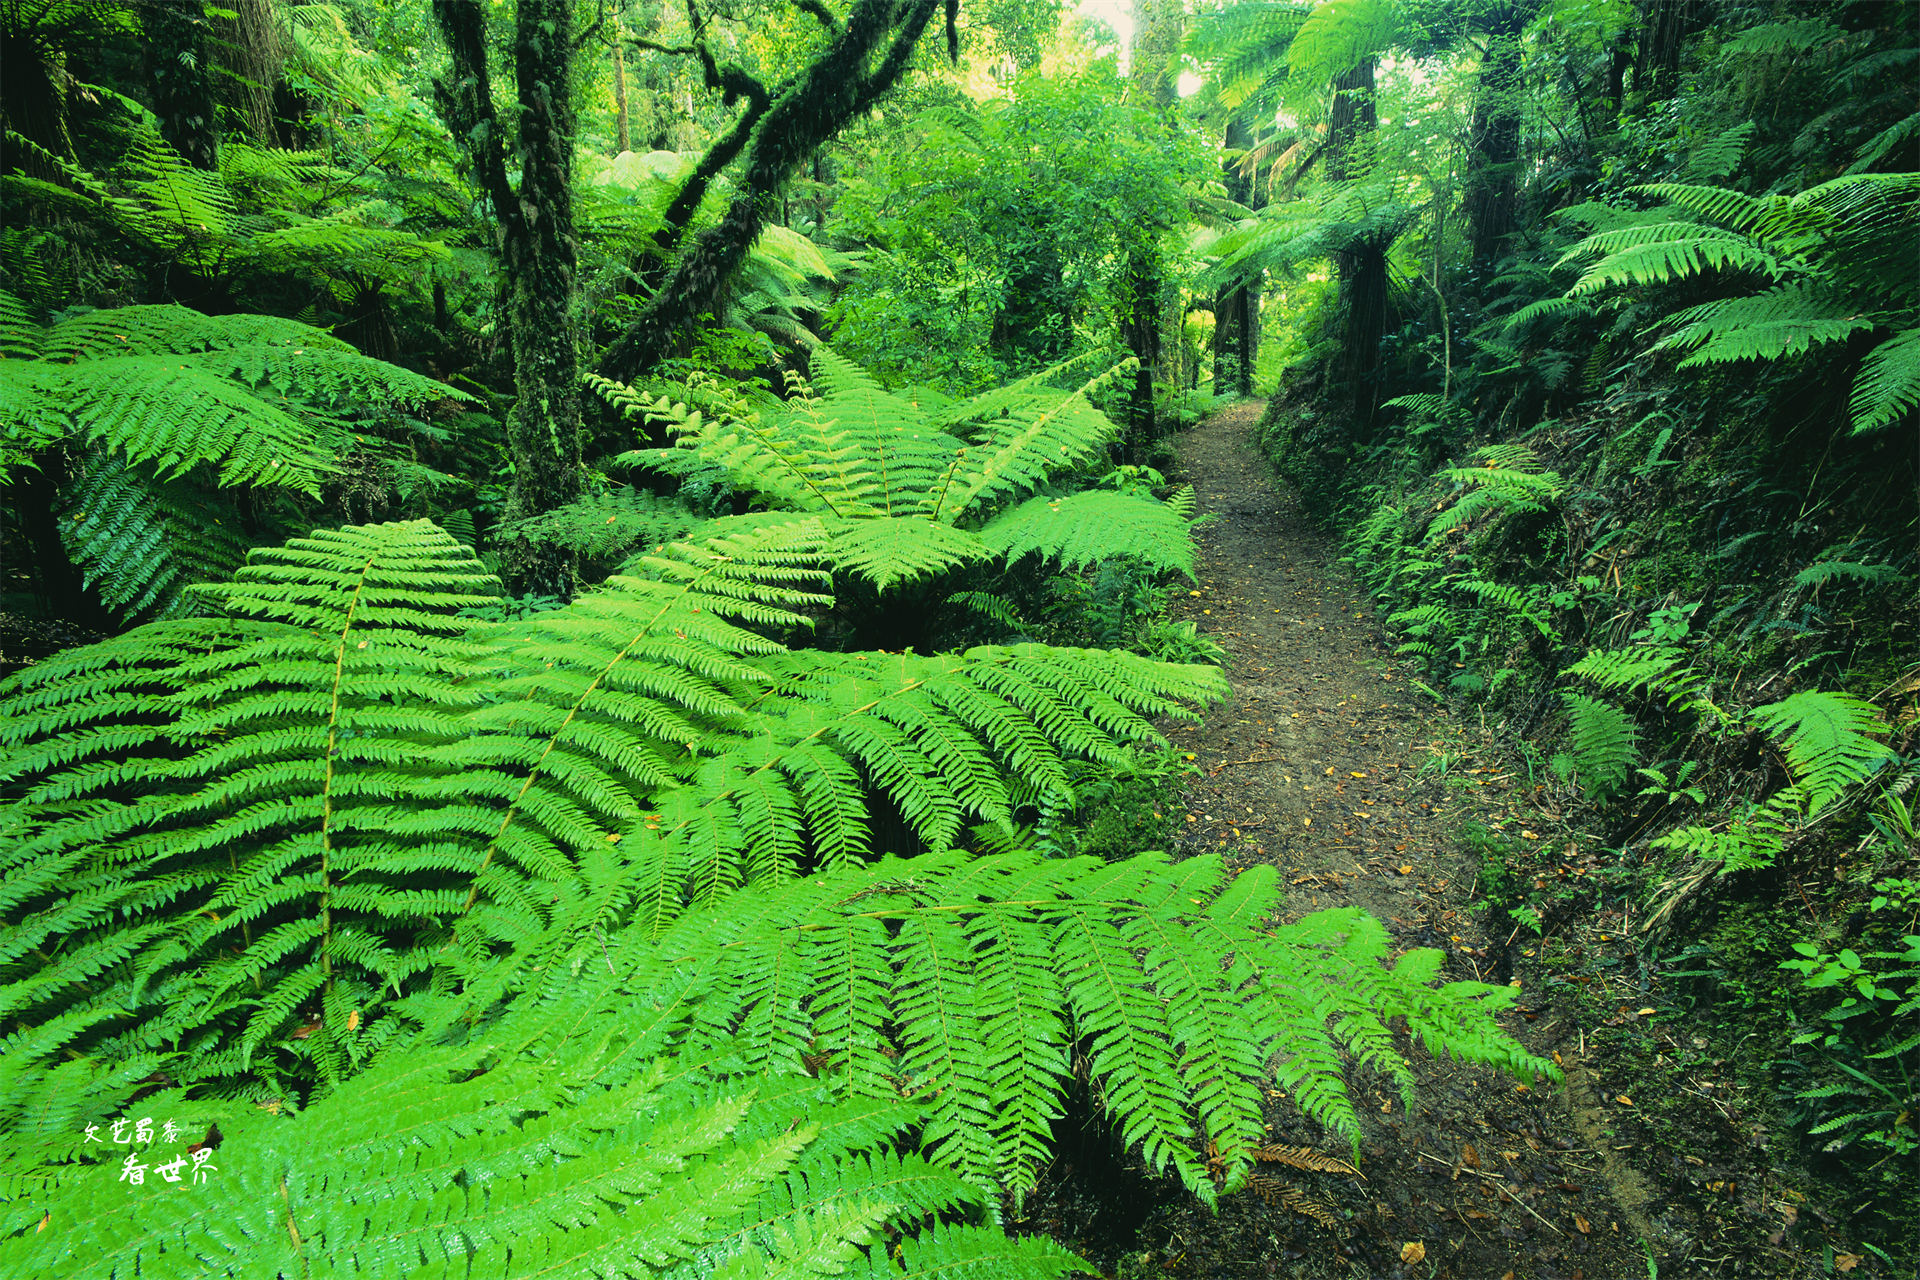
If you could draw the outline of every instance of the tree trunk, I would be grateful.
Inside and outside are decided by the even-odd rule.
[[[1532,15],[1535,4],[1506,3],[1487,18],[1487,47],[1483,56],[1472,111],[1465,197],[1472,262],[1477,274],[1486,275],[1505,248],[1505,240],[1517,226],[1516,210],[1523,88],[1520,37]]]
[[[1161,273],[1156,254],[1148,249],[1135,249],[1128,260],[1125,279],[1127,306],[1122,325],[1123,341],[1139,364],[1126,407],[1126,446],[1129,462],[1137,465],[1143,462],[1157,434],[1154,406],[1155,372],[1162,358],[1160,290]]]
[[[503,516],[509,521],[547,512],[578,497],[582,488],[578,342],[574,317],[576,254],[570,181],[575,121],[570,100],[572,0],[518,0],[512,56],[519,107],[512,148],[521,173],[517,189],[508,184],[503,132],[493,110],[483,13],[477,0],[435,0],[434,11],[452,55],[454,84],[436,84],[436,92],[456,136],[467,141],[478,182],[493,206],[505,279],[517,395],[506,426],[514,476]],[[503,547],[502,571],[511,591],[570,597],[575,557],[565,549],[517,540]]]
[[[1342,373],[1348,385],[1354,434],[1362,443],[1371,439],[1378,397],[1380,346],[1386,330],[1388,298],[1385,246],[1361,241],[1334,255],[1344,321]],[[1378,125],[1374,96],[1375,60],[1369,58],[1336,79],[1330,114],[1326,169],[1330,181],[1345,181],[1353,172],[1353,151],[1361,139]]]
[[[1693,0],[1639,0],[1638,47],[1634,64],[1633,89],[1642,110],[1649,103],[1671,97],[1677,92],[1679,61],[1685,38],[1694,25]]]
[[[189,165],[202,170],[217,169],[217,139],[207,23],[198,0],[151,0],[140,16],[148,43],[147,56],[154,84],[154,108],[163,138]]]
[[[1154,394],[1156,380],[1166,380],[1162,295],[1165,290],[1164,270],[1157,243],[1160,228],[1155,225],[1141,228],[1146,242],[1131,251],[1126,268],[1126,312],[1122,328],[1127,346],[1140,365],[1128,400],[1126,425],[1130,462],[1141,463],[1157,435]],[[1134,0],[1135,31],[1129,71],[1131,82],[1127,97],[1145,101],[1164,119],[1169,119],[1177,96],[1174,63],[1182,39],[1184,10],[1181,0]]]
[[[709,86],[748,103],[735,125],[710,148],[668,210],[666,230],[655,240],[656,265],[673,253],[711,181],[736,157],[745,154],[732,202],[718,224],[700,233],[669,269],[657,273],[643,263],[635,273],[662,275],[658,289],[629,329],[612,343],[600,367],[605,376],[628,383],[666,357],[689,326],[705,313],[714,312],[761,231],[780,186],[828,140],[871,107],[905,72],[916,44],[939,5],[939,0],[856,0],[824,52],[773,93],[733,65],[718,65],[700,45]]]
[[[1214,365],[1214,394],[1251,395],[1256,338],[1251,319],[1257,310],[1257,287],[1248,280],[1219,290],[1215,298]],[[1223,179],[1229,199],[1245,206],[1254,207],[1257,185],[1254,175],[1244,170],[1239,159],[1225,163]],[[1253,146],[1251,127],[1239,117],[1228,120],[1223,140],[1226,150],[1244,152]]]
[[[232,0],[229,10],[234,17],[217,17],[216,61],[229,73],[223,77],[226,100],[246,124],[246,130],[253,142],[266,148],[276,145],[278,137],[275,87],[280,81],[285,60],[280,41],[278,23],[269,0]]]
[[[621,154],[631,150],[630,128],[628,108],[624,46],[616,40],[614,47],[614,75],[616,136],[615,155]]]

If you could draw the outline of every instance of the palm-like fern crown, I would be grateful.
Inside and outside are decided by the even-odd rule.
[[[1851,407],[1855,432],[1884,428],[1920,404],[1920,283],[1912,269],[1911,248],[1920,230],[1920,173],[1858,173],[1832,180],[1793,196],[1750,196],[1716,185],[1658,184],[1638,189],[1667,203],[1662,211],[1624,217],[1596,215],[1617,224],[1597,231],[1572,248],[1562,262],[1592,260],[1566,297],[1577,300],[1617,286],[1659,284],[1718,271],[1732,278],[1765,279],[1768,288],[1695,306],[1667,317],[1674,330],[1656,346],[1692,352],[1680,367],[1753,359],[1775,360],[1872,330],[1887,335],[1866,357],[1854,382]]]
[[[818,532],[830,567],[864,578],[881,589],[999,554],[1011,560],[1032,552],[1075,565],[1114,555],[1136,555],[1152,566],[1193,573],[1187,509],[1137,494],[1106,490],[1058,498],[1034,496],[975,528],[991,507],[1043,486],[1052,475],[1082,465],[1116,434],[1115,427],[1088,398],[1132,366],[1126,361],[1079,381],[1085,357],[960,402],[923,387],[889,393],[859,368],[822,346],[813,352],[815,383],[776,409],[757,415],[708,414],[595,378],[589,383],[627,413],[668,421],[679,436],[679,448],[637,451],[618,459],[685,477],[720,477],[735,490],[754,494],[777,511],[747,519],[756,528],[781,523]],[[1064,389],[1048,385],[1064,375],[1074,384]]]
[[[814,352],[815,385],[758,421],[724,421],[672,414],[667,405],[654,405],[654,412],[673,417],[682,451],[650,451],[627,457],[673,471],[712,464],[725,470],[736,489],[755,492],[784,507],[846,519],[913,516],[953,525],[978,504],[1038,485],[1050,474],[1082,462],[1117,433],[1112,424],[1087,398],[1131,367],[1125,361],[1065,390],[1046,385],[1089,361],[1084,357],[959,403],[924,388],[891,394],[856,366],[824,347]]]
[[[232,585],[196,589],[226,616],[152,624],[100,645],[68,651],[13,678],[0,718],[1,777],[17,786],[4,849],[7,983],[0,1007],[24,1024],[0,1068],[0,1115],[59,1128],[60,1075],[39,1075],[62,1046],[84,1041],[150,1073],[156,1045],[186,1037],[181,1079],[311,1070],[337,1079],[360,1051],[336,1029],[414,982],[439,947],[476,959],[537,933],[576,887],[580,859],[616,845],[631,872],[619,899],[665,919],[690,895],[711,899],[750,877],[778,879],[808,861],[830,864],[868,852],[868,788],[884,793],[929,847],[948,847],[970,821],[1010,825],[1012,786],[1066,793],[1068,759],[1124,763],[1128,744],[1159,742],[1149,719],[1221,692],[1218,673],[1114,654],[1028,646],[937,656],[790,653],[742,625],[792,629],[821,598],[823,537],[807,523],[712,529],[643,558],[604,590],[513,625],[489,625],[461,615],[499,591],[466,549],[426,522],[325,532],[255,556]],[[301,1016],[329,1029],[289,1040]]]

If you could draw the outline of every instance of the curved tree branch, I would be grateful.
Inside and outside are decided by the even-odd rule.
[[[606,377],[629,382],[669,354],[682,333],[702,314],[716,310],[722,292],[737,273],[761,231],[774,193],[801,163],[896,84],[934,13],[947,0],[855,0],[847,19],[824,51],[796,77],[778,87],[764,107],[748,93],[750,106],[726,137],[709,150],[673,206],[688,223],[712,178],[743,150],[745,158],[735,197],[718,225],[701,232],[673,265],[636,321],[611,345],[600,367]],[[709,85],[726,89],[724,73],[702,49],[703,66],[710,65]],[[693,0],[688,0],[689,14],[697,18]],[[695,44],[704,43],[696,22]]]

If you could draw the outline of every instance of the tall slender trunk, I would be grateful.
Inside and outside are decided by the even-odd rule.
[[[214,50],[218,64],[224,69],[224,98],[245,124],[247,134],[259,146],[275,146],[278,138],[275,86],[281,81],[285,58],[281,44],[279,22],[269,0],[223,0],[216,20]]]
[[[616,138],[615,155],[631,151],[631,145],[624,48],[616,39],[613,52],[614,58],[614,74]]]
[[[1257,346],[1258,285],[1248,279],[1217,291],[1215,300],[1214,363],[1214,393],[1251,395]],[[1238,160],[1225,164],[1223,178],[1229,198],[1242,205],[1257,207],[1257,184],[1255,176],[1243,170]],[[1227,122],[1223,142],[1227,150],[1244,152],[1252,146],[1252,131],[1245,121],[1235,117]]]
[[[1465,198],[1472,260],[1476,273],[1485,275],[1503,251],[1506,239],[1517,225],[1516,208],[1521,139],[1522,63],[1519,39],[1536,7],[1534,3],[1505,3],[1486,19],[1487,47],[1483,55],[1472,110]]]
[[[214,97],[209,56],[213,51],[206,18],[200,0],[151,0],[140,15],[148,43],[147,56],[154,84],[154,109],[163,139],[190,165],[200,170],[213,170],[218,166]]]
[[[1362,443],[1371,440],[1379,395],[1380,348],[1387,325],[1388,297],[1385,245],[1363,240],[1334,255],[1344,321],[1342,374],[1348,386],[1354,434]],[[1356,147],[1378,125],[1374,95],[1376,62],[1371,57],[1337,78],[1330,114],[1326,169],[1329,180],[1344,181],[1354,173]]]
[[[1131,250],[1126,267],[1126,312],[1122,329],[1127,347],[1140,364],[1127,406],[1128,450],[1134,463],[1141,461],[1158,433],[1153,394],[1157,380],[1166,380],[1162,295],[1165,290],[1165,273],[1157,243],[1143,243]],[[1131,56],[1129,97],[1146,102],[1164,119],[1169,119],[1176,99],[1174,60],[1182,40],[1184,12],[1181,0],[1134,0],[1135,33]],[[1157,241],[1159,226],[1144,227],[1145,235]]]
[[[515,367],[516,398],[506,426],[514,476],[503,516],[508,521],[549,511],[578,497],[582,489],[579,390],[580,367],[575,306],[576,245],[571,200],[571,163],[575,124],[570,97],[572,50],[572,0],[518,0],[512,56],[519,108],[512,143],[520,174],[517,187],[508,183],[504,134],[493,108],[484,17],[477,0],[435,0],[435,14],[453,57],[453,83],[435,85],[441,106],[457,136],[468,141],[477,180],[493,207],[504,274]],[[569,597],[573,588],[574,556],[564,549],[517,540],[503,547],[503,578],[518,592]]]

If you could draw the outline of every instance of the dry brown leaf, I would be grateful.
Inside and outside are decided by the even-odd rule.
[[[1277,1203],[1312,1219],[1329,1230],[1337,1229],[1338,1220],[1330,1210],[1301,1194],[1295,1186],[1284,1179],[1255,1175],[1249,1182],[1249,1188],[1269,1203]]]
[[[1615,1098],[1617,1103],[1624,1106],[1631,1106],[1635,1105],[1632,1098],[1626,1095],[1620,1095]]]
[[[1860,1262],[1864,1260],[1864,1255],[1856,1255],[1848,1253],[1836,1253],[1834,1257],[1834,1265],[1836,1270],[1843,1273],[1848,1273],[1855,1269]]]
[[[1322,1154],[1303,1146],[1269,1145],[1253,1149],[1251,1153],[1256,1159],[1265,1162],[1282,1164],[1305,1170],[1348,1174],[1354,1176],[1362,1176],[1354,1166],[1338,1158]]]
[[[1576,1213],[1572,1215],[1575,1226],[1583,1235],[1591,1232],[1591,1225],[1589,1221],[1580,1215]]]
[[[1423,1242],[1406,1242],[1399,1253],[1402,1262],[1409,1265],[1416,1264],[1424,1260],[1426,1252]]]
[[[1481,1168],[1481,1162],[1477,1151],[1471,1142],[1463,1146],[1461,1161],[1464,1166],[1477,1170]]]

